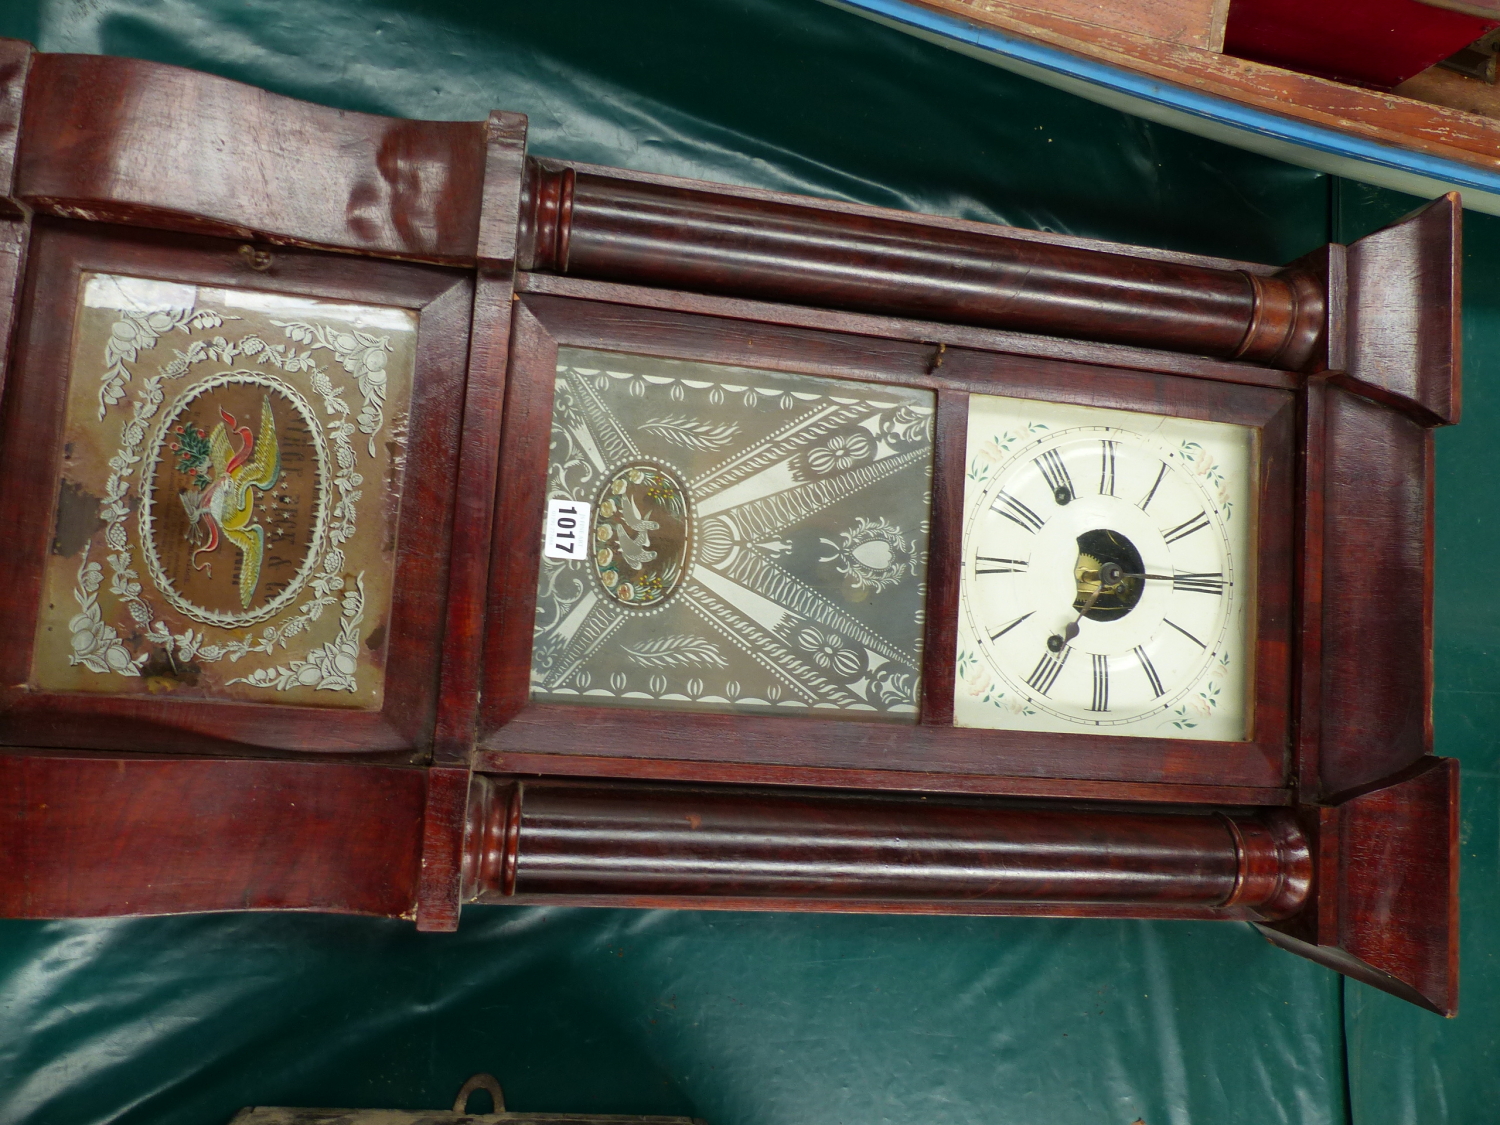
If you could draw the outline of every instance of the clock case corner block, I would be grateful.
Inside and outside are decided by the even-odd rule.
[[[51,535],[15,467],[56,449],[63,417],[43,390],[35,340],[69,336],[48,310],[71,307],[67,244],[173,280],[402,305],[418,313],[427,350],[414,371],[416,418],[395,583],[402,673],[382,712],[148,697],[135,700],[6,688],[0,702],[0,915],[70,917],[252,908],[325,910],[411,918],[424,930],[453,930],[464,901],[1245,920],[1280,945],[1442,1013],[1456,1005],[1456,763],[1431,756],[1432,427],[1459,420],[1459,201],[1452,195],[1348,247],[1330,245],[1286,266],[1234,262],[527,156],[525,117],[497,111],[485,122],[416,122],[334,111],[181,68],[122,58],[42,54],[9,39],[0,49],[0,401],[7,449],[0,499],[9,526],[28,530],[7,572],[13,590],[32,590]],[[562,345],[921,389],[935,402],[928,572],[918,713],[910,724],[560,705],[531,699],[532,634],[556,348]],[[1255,752],[1204,755],[1179,741],[961,730],[952,727],[958,546],[968,396],[1019,391],[1032,397],[1171,413],[1171,402],[1282,401],[1277,490],[1262,498],[1285,593],[1263,601],[1257,703],[1278,701]],[[13,684],[25,683],[37,603],[12,596],[0,621]]]

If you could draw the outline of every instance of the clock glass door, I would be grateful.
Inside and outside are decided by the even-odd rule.
[[[975,394],[970,397],[954,718],[959,726],[1045,731],[1078,731],[1237,742],[1250,737],[1251,629],[1255,591],[1253,496],[1257,473],[1256,432],[1252,427]]]
[[[927,390],[563,347],[558,358],[547,483],[550,523],[539,576],[531,673],[533,699],[557,702],[915,721],[920,678],[933,452],[934,395]]]

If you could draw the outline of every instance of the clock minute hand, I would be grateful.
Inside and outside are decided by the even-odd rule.
[[[1117,563],[1108,562],[1101,565],[1100,570],[1100,577],[1101,587],[1113,587],[1123,580],[1132,579],[1175,581],[1177,576],[1147,574],[1143,573],[1125,573]]]
[[[1102,585],[1089,596],[1073,621],[1069,622],[1061,634],[1055,634],[1048,638],[1047,648],[1054,653],[1060,652],[1065,645],[1077,636],[1080,630],[1079,621],[1093,606],[1105,589]]]

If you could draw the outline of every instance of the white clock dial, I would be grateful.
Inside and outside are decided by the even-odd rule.
[[[971,397],[954,721],[961,726],[1228,740],[1246,740],[1251,676],[1246,624],[1254,599],[1253,504],[1256,461],[1253,428],[990,396]]]

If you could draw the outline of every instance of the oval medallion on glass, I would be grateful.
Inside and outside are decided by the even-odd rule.
[[[687,564],[690,539],[690,519],[686,489],[674,473],[658,464],[632,464],[615,471],[602,489],[595,511],[591,543],[594,570],[606,593],[618,603],[637,608],[648,608],[664,602],[682,582]]]
[[[310,578],[320,556],[328,510],[328,452],[321,426],[305,398],[294,387],[263,371],[237,371],[218,374],[188,387],[164,414],[146,454],[139,522],[148,575],[173,607],[202,623],[225,627],[245,626],[266,620],[287,607]]]

